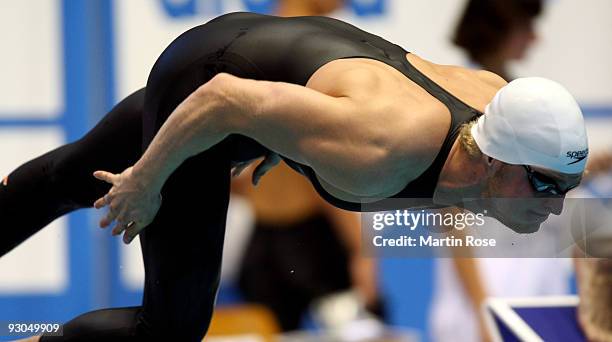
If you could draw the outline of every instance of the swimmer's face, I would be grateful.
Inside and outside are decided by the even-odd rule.
[[[530,167],[530,172],[523,165],[510,165],[504,163],[490,180],[486,190],[486,196],[492,199],[489,205],[495,216],[507,226],[518,232],[525,233],[537,231],[541,223],[545,221],[551,214],[559,215],[562,210],[566,190],[576,187],[580,182],[582,174],[564,174],[537,167]],[[547,182],[552,182],[561,192],[554,194],[535,190],[537,185],[541,185]],[[535,176],[537,181],[532,181]]]

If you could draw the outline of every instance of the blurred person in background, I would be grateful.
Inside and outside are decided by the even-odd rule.
[[[534,27],[535,21],[541,13],[543,5],[541,0],[469,0],[455,30],[453,43],[464,51],[468,56],[470,65],[476,69],[482,69],[496,73],[507,81],[514,79],[509,70],[510,63],[514,61],[520,61],[526,56],[527,52],[536,40],[537,36]]]
[[[612,341],[612,255],[610,252],[610,237],[597,242],[605,247],[605,253],[599,253],[598,257],[578,257],[574,259],[578,290],[580,299],[578,307],[578,321],[588,341],[597,342],[608,342]]]
[[[287,17],[296,16],[321,15],[326,16],[342,7],[344,4],[345,0],[279,0],[277,6],[276,11],[276,15]]]
[[[247,301],[262,304],[270,308],[276,316],[282,329],[286,331],[298,329],[300,322],[313,300],[329,294],[354,288],[368,310],[382,316],[382,305],[378,294],[375,259],[360,256],[360,223],[358,214],[333,207],[321,198],[306,179],[283,163],[267,173],[256,188],[250,184],[253,168],[249,168],[245,176],[236,178],[232,185],[232,191],[245,196],[251,201],[255,214],[255,227],[245,252],[239,275],[239,288]],[[343,0],[283,0],[278,3],[277,16],[325,15],[343,6]]]
[[[313,300],[332,293],[354,289],[369,310],[377,314],[382,314],[377,285],[375,259],[361,257],[360,252],[360,225],[358,214],[336,208],[323,201],[313,190],[308,181],[297,175],[285,165],[280,165],[270,171],[255,188],[250,183],[252,169],[245,172],[248,177],[239,177],[232,183],[232,191],[245,196],[251,201],[255,215],[255,226],[243,257],[242,265],[239,270],[239,288],[245,300],[265,305],[274,312],[283,330],[299,329],[301,319]]]

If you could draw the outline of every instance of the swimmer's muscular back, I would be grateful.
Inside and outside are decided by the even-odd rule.
[[[313,74],[306,86],[331,96],[348,96],[360,110],[361,120],[347,119],[357,126],[363,125],[369,128],[361,138],[356,133],[353,148],[349,150],[344,144],[337,147],[359,160],[368,161],[369,165],[364,165],[369,171],[361,170],[362,174],[356,177],[356,188],[368,184],[373,187],[369,193],[358,193],[355,189],[344,192],[333,185],[340,183],[332,179],[342,179],[355,172],[360,173],[353,168],[346,170],[340,169],[336,172],[329,170],[328,177],[334,178],[326,178],[322,172],[318,172],[320,182],[327,191],[342,199],[357,202],[361,199],[350,194],[368,195],[374,197],[388,197],[398,192],[409,182],[417,177],[430,165],[437,154],[449,128],[450,114],[444,105],[393,67],[375,60],[357,58],[336,60],[325,65]],[[476,71],[454,66],[438,65],[427,61],[413,54],[406,55],[410,63],[435,82],[467,104],[483,113],[486,105],[506,82],[496,74],[485,71]],[[380,152],[379,159],[374,160],[366,154],[373,149]],[[372,142],[370,146],[359,146],[367,142]],[[346,131],[361,132],[348,127]],[[377,185],[376,180],[385,180]]]
[[[358,197],[368,196],[377,197],[387,197],[399,191],[411,180],[417,177],[433,160],[446,134],[450,121],[450,116],[441,115],[446,108],[430,97],[426,91],[410,81],[394,68],[376,60],[358,58],[336,60],[325,65],[315,72],[306,86],[310,88],[332,96],[344,96],[351,101],[357,112],[349,113],[344,127],[338,127],[343,133],[352,135],[334,144],[329,142],[319,144],[325,147],[334,146],[335,150],[328,148],[314,155],[326,158],[329,154],[343,153],[357,161],[353,165],[347,164],[320,169],[325,160],[317,160],[319,168],[311,164],[316,171],[320,182],[329,193],[339,198],[358,202]],[[422,136],[424,132],[431,132],[427,137]]]

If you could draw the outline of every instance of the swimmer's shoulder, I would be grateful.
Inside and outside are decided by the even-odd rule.
[[[503,78],[494,73],[483,70],[477,70],[455,65],[437,64],[414,55],[410,54],[408,57],[410,63],[422,73],[445,90],[473,108],[482,111],[501,87],[505,86],[507,83]]]
[[[475,80],[480,83],[482,83],[486,86],[498,89],[506,85],[508,82],[498,75],[492,72],[485,70],[476,70],[460,66],[448,65],[435,65],[439,74],[448,75],[465,83],[470,83],[470,81]]]
[[[497,89],[499,89],[505,86],[508,82],[500,76],[492,72],[485,70],[476,70],[474,71],[473,71],[476,77],[481,81]]]
[[[348,96],[356,99],[361,98],[370,99],[379,92],[386,91],[394,77],[393,72],[397,72],[389,66],[380,62],[369,59],[361,58],[352,58],[348,59],[340,59],[329,62],[321,67],[312,75],[306,86],[333,96]]]

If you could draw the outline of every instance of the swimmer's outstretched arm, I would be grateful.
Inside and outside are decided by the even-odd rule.
[[[118,220],[112,234],[117,235],[130,226],[123,238],[128,244],[139,231],[151,223],[160,205],[159,194],[163,185],[171,174],[186,159],[210,148],[232,133],[240,134],[253,138],[271,150],[299,162],[313,167],[322,178],[330,177],[336,186],[348,192],[354,188],[367,189],[366,185],[372,184],[372,178],[364,175],[364,171],[355,176],[348,170],[368,170],[378,164],[385,151],[380,144],[381,136],[387,133],[373,122],[363,122],[373,116],[359,115],[360,111],[369,110],[365,94],[337,88],[333,96],[294,84],[243,79],[226,74],[220,74],[199,88],[179,105],[164,124],[141,159],[131,168],[118,175],[96,171],[95,176],[114,185],[108,194],[96,202],[95,207],[110,206],[109,214],[101,222],[101,226],[107,226],[114,220]]]
[[[306,165],[317,164],[321,166],[335,164],[342,151],[323,150],[323,143],[331,143],[339,138],[339,128],[350,129],[349,116],[355,116],[356,106],[354,99],[344,96],[334,97],[294,84],[243,79],[227,74],[220,74],[198,89],[179,105],[162,127],[141,159],[134,166],[134,172],[145,180],[156,189],[160,189],[170,175],[184,160],[210,148],[231,134],[240,134],[253,138],[275,152]],[[345,160],[353,163],[359,160]],[[343,157],[351,159],[354,155]]]

